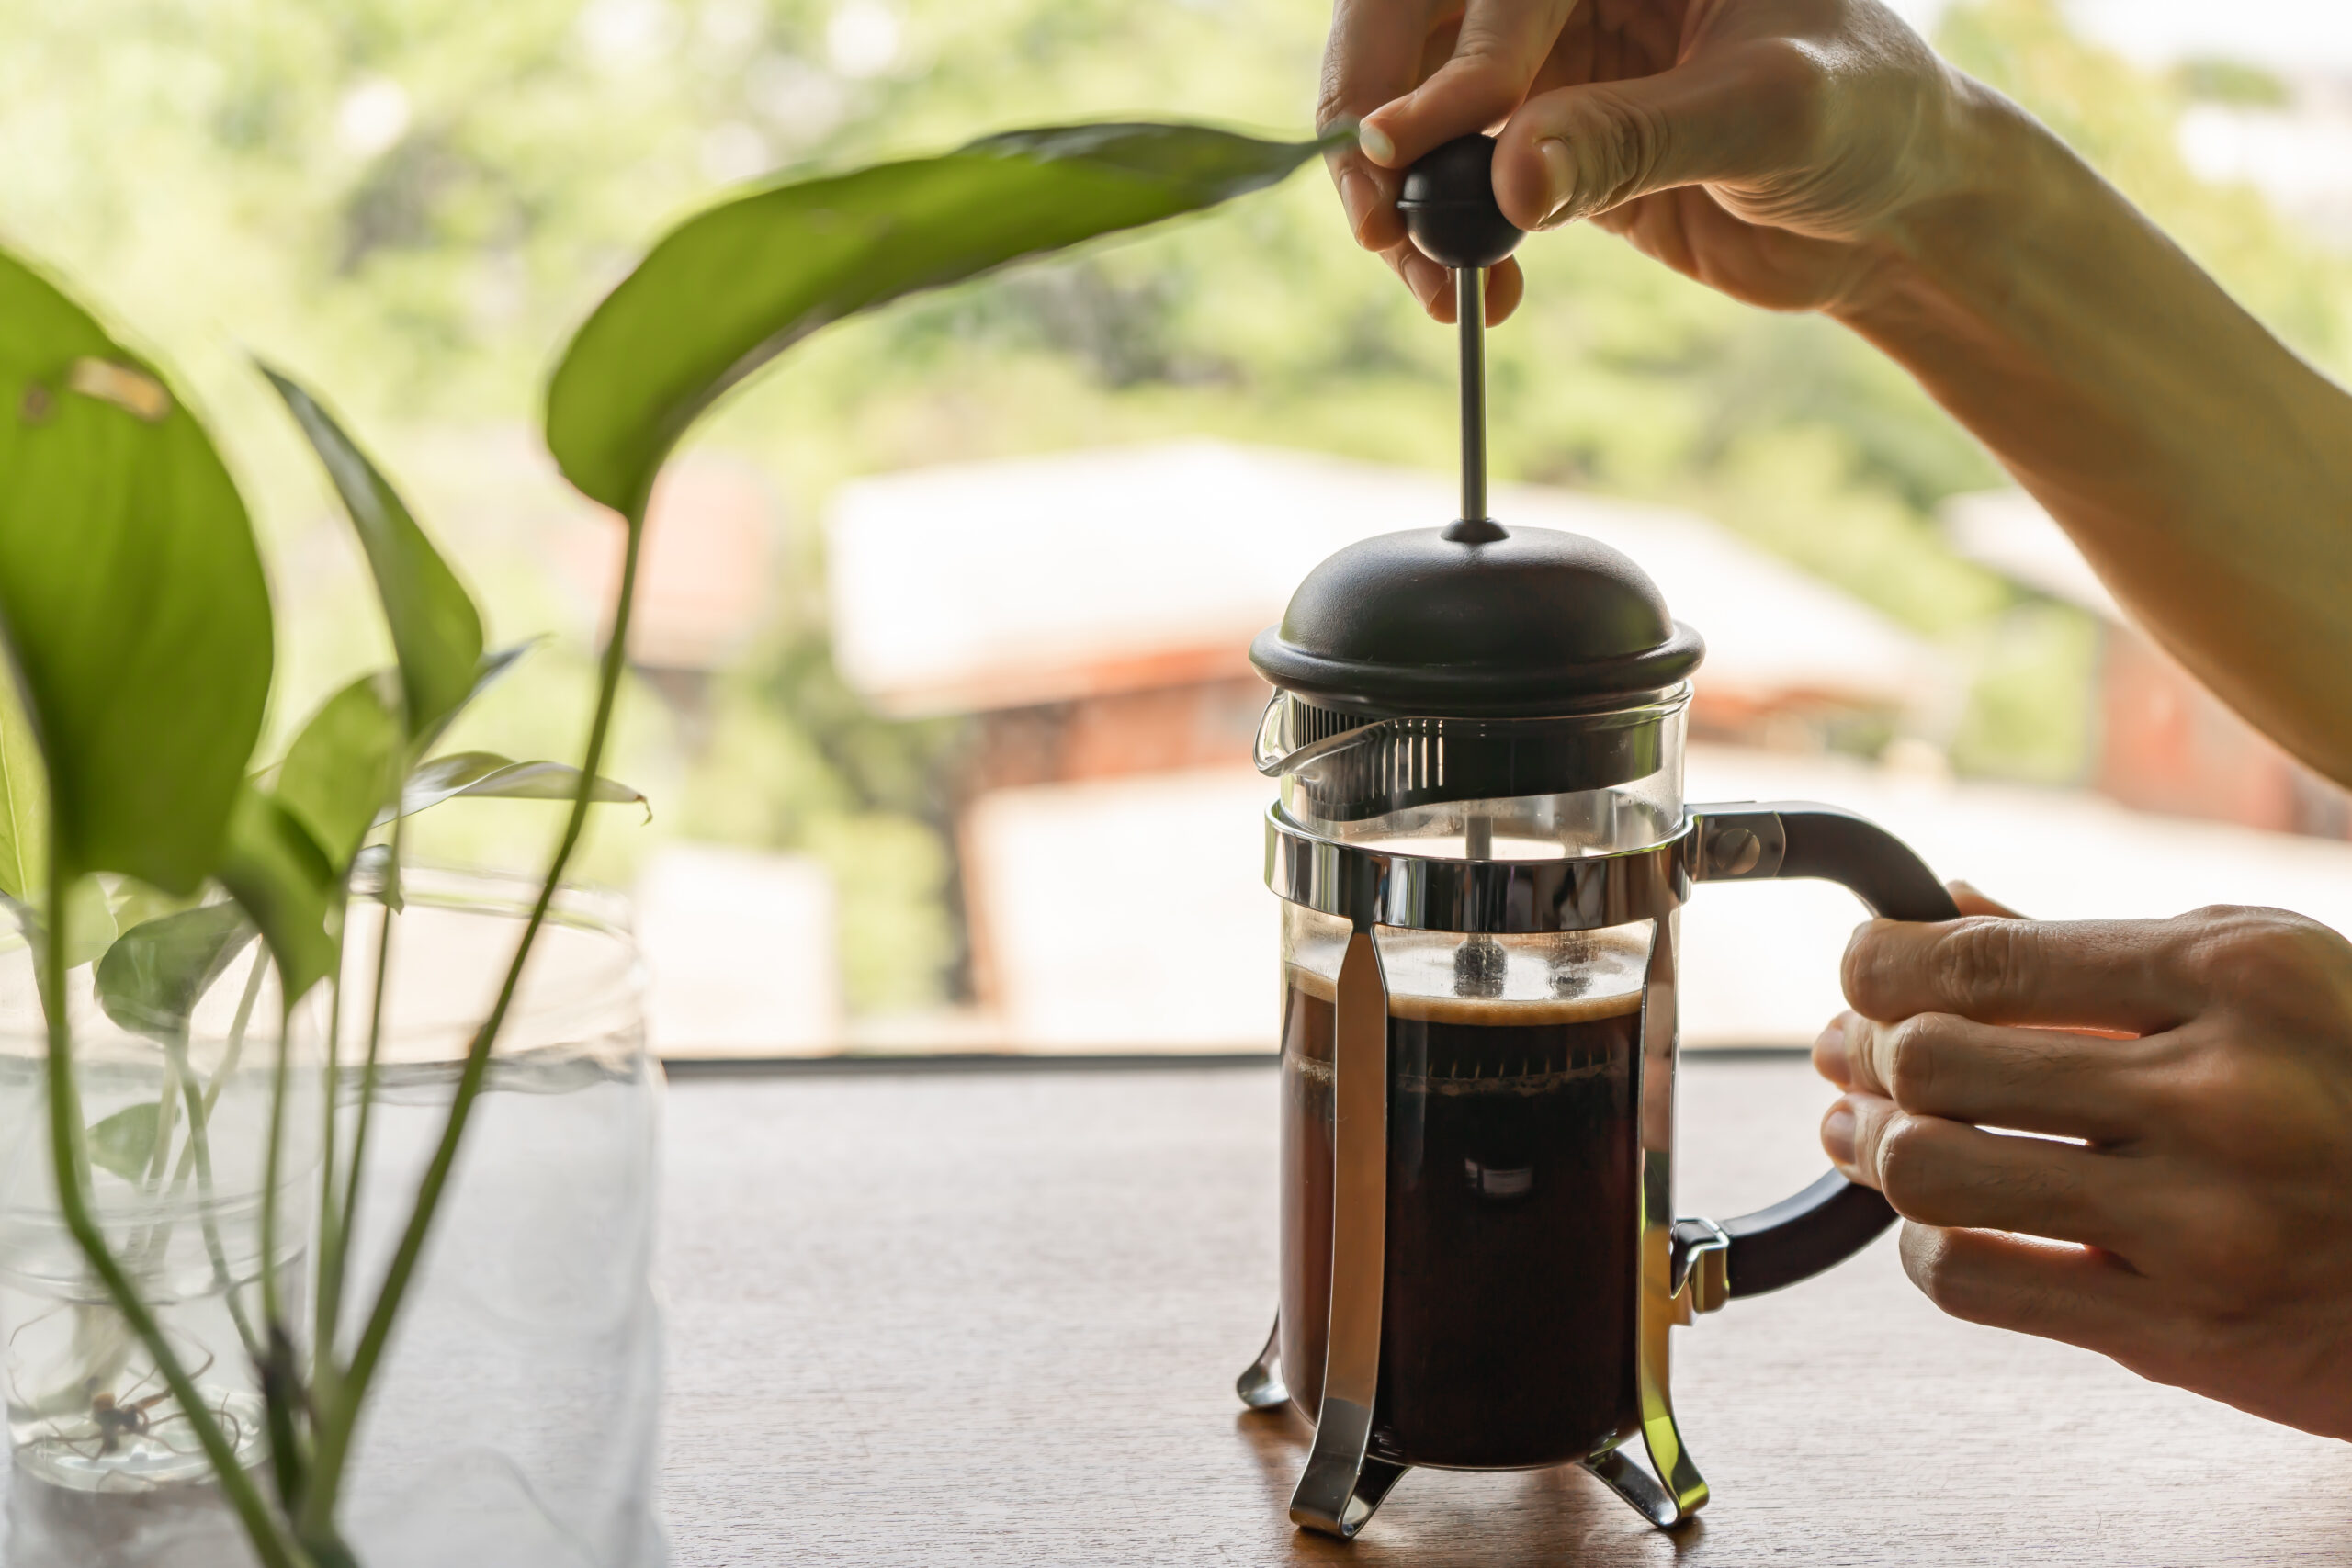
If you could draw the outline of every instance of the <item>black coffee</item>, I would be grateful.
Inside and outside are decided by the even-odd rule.
[[[1512,1469],[1579,1460],[1635,1427],[1638,1155],[1634,1090],[1642,994],[1634,987],[1613,996],[1535,998],[1392,996],[1389,1022],[1389,1165],[1383,1336],[1373,1451],[1398,1463]],[[1328,1311],[1331,1227],[1334,1007],[1330,982],[1295,969],[1288,975],[1283,1020],[1283,1367],[1294,1397],[1311,1418],[1319,1404]],[[1474,974],[1461,976],[1461,989],[1491,990]]]

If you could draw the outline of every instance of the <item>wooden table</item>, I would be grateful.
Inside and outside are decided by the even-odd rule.
[[[2098,1356],[1946,1320],[1903,1279],[1891,1238],[1821,1280],[1731,1308],[1677,1336],[1679,1409],[1715,1498],[1696,1524],[1673,1537],[1652,1531],[1582,1472],[1409,1474],[1352,1547],[1294,1530],[1283,1508],[1305,1451],[1303,1422],[1240,1411],[1230,1384],[1262,1338],[1272,1305],[1274,1074],[1267,1067],[680,1080],[670,1094],[664,1276],[671,1316],[666,1502],[679,1564],[2160,1564],[2352,1562],[2352,1448],[2278,1428],[2127,1373]],[[1827,1094],[1800,1060],[1695,1061],[1685,1073],[1683,1211],[1724,1215],[1783,1195],[1820,1168],[1812,1131]]]

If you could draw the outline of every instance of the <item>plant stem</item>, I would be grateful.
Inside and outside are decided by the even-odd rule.
[[[313,1305],[313,1374],[332,1368],[335,1309],[339,1295],[339,1258],[345,1212],[340,1207],[337,1187],[337,1137],[342,1012],[341,964],[327,981],[329,1018],[322,1075],[321,1170],[318,1201],[318,1231],[317,1294]]]
[[[391,824],[379,904],[381,913],[371,995],[368,1032],[347,1177],[345,1183],[340,1223],[329,1248],[322,1245],[319,1288],[321,1297],[316,1357],[338,1382],[343,1374],[336,1344],[352,1227],[356,1224],[378,1082],[394,919],[393,893],[400,874],[404,817],[396,815]]]
[[[154,1135],[151,1145],[149,1166],[141,1184],[143,1192],[152,1197],[160,1192],[164,1175],[169,1167],[169,1151],[178,1103],[178,1081],[184,1063],[185,1044],[179,1054],[166,1052],[164,1084],[158,1103]]]
[[[305,1568],[304,1554],[288,1539],[234,1452],[225,1434],[162,1331],[161,1325],[111,1252],[90,1208],[78,1091],[73,1071],[72,1033],[66,997],[66,946],[61,926],[70,880],[62,846],[51,836],[48,883],[51,926],[40,953],[40,990],[48,1033],[47,1068],[52,1168],[62,1218],[111,1300],[137,1333],[198,1438],[265,1568]]]
[[[267,1133],[261,1213],[261,1279],[265,1324],[272,1333],[284,1329],[285,1322],[277,1274],[277,1236],[279,1207],[285,1115],[289,1086],[289,1051],[294,1003],[289,998],[281,1003],[281,1027],[272,1075],[272,1101]]]
[[[190,1153],[193,1159],[199,1197],[199,1221],[204,1240],[223,1300],[249,1359],[258,1362],[262,1348],[237,1294],[215,1218],[211,1213],[214,1183],[207,1131],[203,1118],[207,1110],[193,1076],[183,1081],[190,1116]]]
[[[169,1168],[169,1150],[179,1098],[179,1088],[185,1066],[185,1043],[178,1048],[165,1047],[164,1070],[146,1168],[137,1181],[141,1194],[152,1206],[150,1213],[154,1215],[145,1231],[126,1242],[126,1252],[133,1266],[143,1270],[161,1254],[174,1228],[168,1215],[161,1213],[164,1177]]]
[[[643,538],[643,498],[627,517],[627,540],[609,638],[601,660],[596,705],[567,822],[492,1008],[471,1040],[439,1142],[419,1184],[410,1216],[346,1371],[341,1396],[323,1419],[303,1519],[330,1518],[356,1419],[429,1235],[526,963],[584,829],[626,664],[626,647]]]
[[[278,1280],[277,1244],[285,1123],[289,1088],[293,1016],[299,999],[285,996],[281,986],[281,1024],[274,1066],[261,1214],[261,1278],[264,1325],[264,1355],[261,1364],[261,1381],[270,1435],[271,1463],[283,1509],[299,1522],[308,1490],[309,1462],[302,1443],[300,1378]]]
[[[220,1061],[208,1084],[183,1059],[181,1081],[189,1113],[189,1138],[166,1198],[175,1201],[194,1173],[198,1191],[198,1220],[218,1287],[249,1358],[258,1361],[262,1349],[236,1292],[213,1211],[215,1186],[209,1147],[209,1120],[228,1080],[234,1073],[266,968],[266,958],[257,955],[234,1015]],[[167,1220],[161,1228],[167,1243],[173,1223]],[[185,1059],[186,1043],[175,1046]]]

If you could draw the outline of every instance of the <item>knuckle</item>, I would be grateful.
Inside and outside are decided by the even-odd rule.
[[[1457,39],[1456,51],[1446,67],[1462,87],[1485,91],[1514,91],[1523,85],[1528,73],[1519,60],[1511,39],[1489,28],[1465,28]]]
[[[1894,928],[1883,922],[1872,922],[1859,929],[1849,941],[1841,962],[1841,987],[1850,1005],[1865,1018],[1883,1019],[1892,1011],[1894,994],[1894,974],[1898,965],[1898,951],[1890,934]]]
[[[1595,106],[1606,111],[1590,117],[1591,180],[1579,183],[1585,198],[1578,204],[1592,211],[1616,207],[1648,188],[1669,152],[1673,133],[1671,122],[1648,103],[1600,88],[1593,92]]]
[[[1879,1134],[1873,1164],[1882,1194],[1899,1212],[1916,1218],[1934,1201],[1939,1185],[1936,1179],[1934,1150],[1926,1127],[1906,1116],[1896,1115]]]
[[[1905,1019],[1885,1032],[1880,1069],[1884,1089],[1897,1105],[1913,1111],[1932,1106],[1939,1070],[1939,1057],[1948,1035],[1948,1015],[1922,1014]]]
[[[1324,59],[1320,73],[1314,121],[1319,131],[1327,131],[1340,121],[1354,118],[1365,108],[1359,101],[1363,96],[1351,77],[1348,60],[1335,51]]]
[[[2012,995],[2027,984],[2037,964],[2030,927],[2025,922],[1996,918],[1975,918],[1955,923],[1935,945],[1930,961],[1932,983],[1937,993],[1958,1003],[1962,1011],[1984,999]]]
[[[1777,117],[1814,116],[1831,82],[1832,68],[1818,49],[1803,39],[1784,35],[1756,39],[1744,50],[1742,62],[1748,100]]]
[[[2174,921],[2179,937],[2174,960],[2191,977],[2224,992],[2255,993],[2280,982],[2301,979],[2329,956],[2340,956],[2342,939],[2318,923],[2279,909],[2217,905],[2199,908]]]
[[[1902,1255],[1905,1269],[1917,1289],[1938,1308],[1954,1316],[1969,1316],[1966,1308],[1974,1296],[1973,1280],[1958,1254],[1948,1233],[1911,1222],[1904,1226]]]
[[[1743,52],[1743,97],[1750,134],[1770,145],[1792,149],[1811,149],[1822,143],[1828,134],[1833,69],[1817,48],[1795,38],[1779,37],[1755,40]]]

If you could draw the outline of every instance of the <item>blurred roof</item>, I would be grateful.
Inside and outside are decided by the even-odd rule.
[[[2114,623],[2127,623],[2128,617],[2061,527],[2029,493],[2016,488],[1958,495],[1946,502],[1940,511],[1948,539],[1961,555],[2026,587],[2080,606]]]
[[[1246,673],[1249,639],[1280,617],[1294,586],[1325,556],[1359,538],[1443,522],[1457,510],[1444,476],[1290,451],[1200,440],[937,468],[855,481],[838,491],[829,511],[829,566],[837,663],[847,680],[884,711],[903,715],[993,709]],[[1799,694],[1901,705],[1942,679],[1933,650],[1863,604],[1693,514],[1536,487],[1499,486],[1493,509],[1507,523],[1561,528],[1593,536],[1634,557],[1658,583],[1675,615],[1698,627],[1710,645],[1701,687],[1758,698]]]

